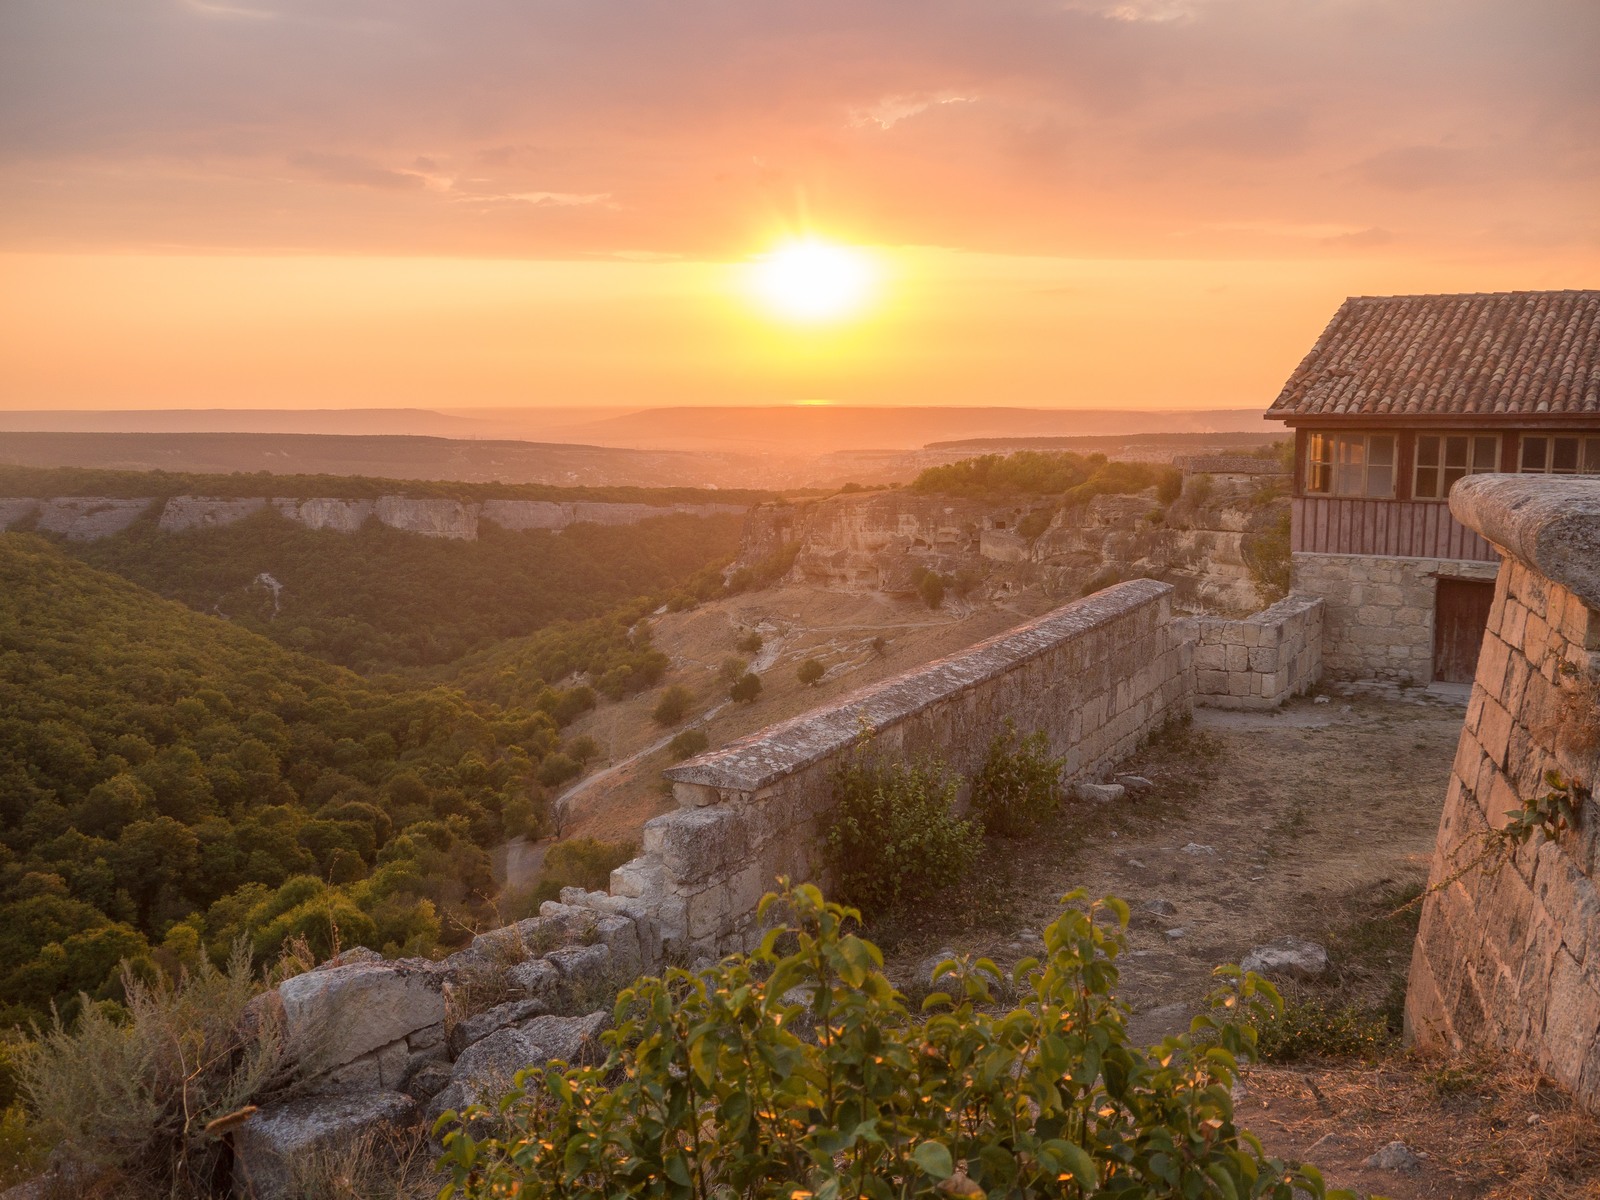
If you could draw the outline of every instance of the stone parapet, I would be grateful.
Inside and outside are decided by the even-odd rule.
[[[967,650],[871,687],[666,771],[681,808],[646,825],[641,856],[612,874],[612,892],[641,901],[656,917],[662,935],[680,954],[719,954],[745,947],[756,933],[755,907],[780,876],[818,880],[823,876],[820,856],[836,767],[868,736],[872,754],[899,759],[936,758],[964,777],[980,767],[992,739],[1010,719],[1019,733],[1044,732],[1067,780],[1092,778],[1108,770],[1164,722],[1188,712],[1192,693],[1191,647],[1170,617],[1171,586],[1146,579],[1121,583]]]
[[[1278,707],[1291,697],[1304,694],[1321,678],[1322,642],[1325,604],[1319,596],[1292,596],[1245,619],[1202,617],[1190,619],[1194,637],[1195,704],[1226,709],[1266,709]]]
[[[1600,545],[1600,482],[1520,477],[1464,481],[1451,496],[1456,517],[1494,542],[1505,553],[1450,780],[1410,973],[1405,1017],[1409,1034],[1423,1046],[1494,1045],[1530,1057],[1592,1110],[1600,1111],[1600,812],[1592,795],[1582,802],[1578,827],[1549,842],[1537,834],[1498,868],[1475,867],[1462,872],[1514,810],[1550,791],[1545,772],[1555,770],[1592,793],[1600,776],[1600,619],[1588,588],[1588,562],[1576,562],[1569,549]]]
[[[1464,478],[1450,492],[1451,515],[1533,571],[1556,582],[1581,599],[1590,609],[1600,609],[1600,483],[1593,478],[1526,475],[1486,475]]]

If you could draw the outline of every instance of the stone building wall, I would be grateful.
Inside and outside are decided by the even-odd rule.
[[[1485,580],[1495,579],[1497,564],[1458,560],[1296,552],[1292,556],[1292,594],[1320,596],[1326,603],[1323,631],[1323,669],[1335,679],[1369,679],[1425,685],[1433,680],[1434,629],[1436,581],[1439,577]]]
[[[1170,585],[1139,579],[1109,588],[957,654],[853,693],[832,704],[667,770],[680,808],[646,824],[641,856],[612,873],[611,893],[643,903],[669,945],[689,957],[720,954],[745,947],[753,937],[757,902],[781,876],[821,880],[819,854],[835,769],[869,731],[873,753],[895,758],[936,757],[962,776],[972,774],[1009,718],[1021,734],[1044,730],[1053,754],[1065,759],[1064,778],[1083,780],[1105,772],[1166,721],[1189,712],[1192,692],[1191,648],[1170,616]]]
[[[1321,677],[1325,603],[1319,596],[1292,596],[1244,620],[1207,617],[1191,619],[1194,633],[1195,704],[1227,709],[1266,709],[1280,706],[1287,698],[1306,693]]]
[[[1427,895],[1411,967],[1406,1008],[1408,1033],[1423,1046],[1494,1045],[1528,1056],[1593,1110],[1600,1111],[1600,810],[1591,796],[1583,804],[1578,827],[1550,843],[1536,835],[1497,871],[1476,868],[1440,887],[1481,851],[1488,830],[1505,826],[1505,813],[1549,791],[1544,772],[1553,769],[1591,789],[1600,774],[1600,481],[1520,476],[1482,476],[1463,481],[1452,493],[1451,510],[1459,521],[1483,534],[1505,553],[1442,817]]]

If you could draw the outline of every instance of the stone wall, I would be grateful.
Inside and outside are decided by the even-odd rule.
[[[612,873],[611,893],[643,903],[668,946],[684,956],[717,955],[748,946],[756,932],[755,907],[781,875],[824,882],[819,854],[835,768],[854,750],[864,729],[873,735],[873,753],[896,758],[937,757],[958,774],[969,775],[981,764],[992,738],[1010,718],[1019,732],[1045,731],[1053,754],[1065,759],[1064,778],[1083,780],[1105,772],[1165,722],[1188,712],[1192,693],[1190,647],[1170,617],[1170,586],[1147,579],[1119,584],[945,659],[850,694],[834,703],[667,770],[679,808],[646,824],[641,856]]]
[[[1320,597],[1294,595],[1244,620],[1207,617],[1191,619],[1194,632],[1195,703],[1203,706],[1230,709],[1265,709],[1277,707],[1290,697],[1304,694],[1321,678],[1324,602]]]
[[[1489,830],[1506,824],[1505,813],[1550,790],[1543,774],[1551,768],[1590,789],[1600,777],[1600,481],[1511,475],[1472,477],[1455,486],[1449,503],[1456,518],[1494,543],[1506,557],[1499,569],[1495,597],[1445,802],[1431,874],[1410,973],[1405,1017],[1409,1034],[1423,1046],[1493,1045],[1529,1056],[1591,1109],[1600,1112],[1600,811],[1592,797],[1584,801],[1577,829],[1550,843],[1537,834],[1497,870],[1473,869],[1443,884],[1480,853]]]
[[[257,497],[235,498],[180,496],[169,499],[162,509],[158,528],[169,533],[228,525],[271,505],[287,519],[313,529],[353,534],[372,518],[390,527],[427,536],[466,540],[476,540],[480,518],[509,530],[546,529],[558,531],[574,524],[629,525],[657,517],[675,515],[709,516],[739,514],[749,506],[724,503],[652,505],[634,503],[491,500],[480,503],[391,495],[375,499]],[[41,531],[61,533],[74,540],[95,540],[124,530],[155,502],[151,499],[73,498],[41,499],[0,497],[0,531],[34,519]]]
[[[1292,593],[1319,596],[1325,600],[1322,665],[1328,676],[1338,679],[1371,679],[1424,685],[1432,682],[1436,579],[1442,577],[1482,580],[1495,579],[1497,564],[1437,558],[1412,558],[1295,552],[1292,557]]]

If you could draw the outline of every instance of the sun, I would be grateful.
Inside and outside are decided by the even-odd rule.
[[[788,241],[755,263],[753,282],[756,295],[775,315],[799,322],[825,322],[838,320],[857,313],[870,298],[876,274],[870,259],[862,252],[813,238]]]

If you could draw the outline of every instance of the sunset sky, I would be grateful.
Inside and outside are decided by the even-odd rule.
[[[439,406],[832,402],[1168,407],[1264,406],[1346,294],[1600,286],[1600,4],[1593,0],[391,0],[6,0],[0,7],[0,408]],[[797,236],[857,249],[869,278],[858,304],[825,319],[798,319],[760,291],[754,264]]]

